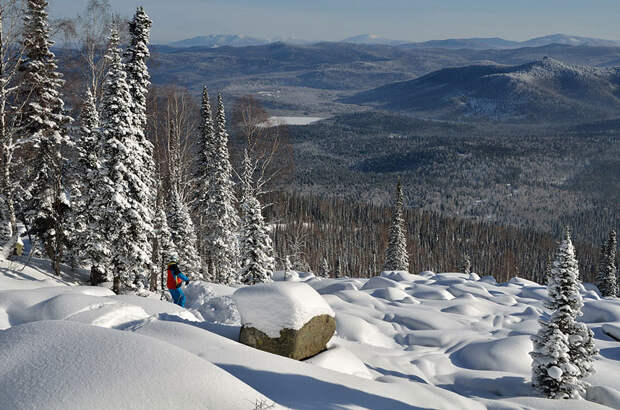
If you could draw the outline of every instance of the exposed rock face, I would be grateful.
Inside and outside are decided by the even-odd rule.
[[[265,351],[298,360],[301,360],[315,355],[326,349],[326,345],[335,332],[336,326],[334,318],[329,315],[325,314],[316,316],[306,323],[301,329],[297,330],[285,328],[280,331],[280,337],[276,338],[271,338],[261,331],[253,327],[242,326],[240,334],[239,341],[244,344]]]

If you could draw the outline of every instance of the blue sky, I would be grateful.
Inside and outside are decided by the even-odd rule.
[[[111,7],[129,17],[137,5],[143,5],[154,22],[152,37],[154,43],[163,43],[205,34],[242,34],[264,38],[283,37],[294,37],[311,40],[337,40],[363,33],[371,33],[394,39],[415,41],[467,37],[501,37],[512,40],[523,40],[533,37],[556,33],[560,33],[620,40],[620,1],[615,0],[381,0],[180,0],[110,0]],[[49,0],[52,16],[65,17],[75,15],[85,4],[86,0]]]

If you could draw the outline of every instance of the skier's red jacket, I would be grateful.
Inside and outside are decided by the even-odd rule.
[[[168,265],[167,272],[167,289],[177,289],[183,280],[189,280],[186,276],[181,273],[176,263],[172,263]]]

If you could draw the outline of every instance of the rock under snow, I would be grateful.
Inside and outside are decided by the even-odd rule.
[[[233,296],[240,312],[242,325],[239,341],[245,344],[265,351],[300,360],[314,355],[324,350],[329,339],[333,336],[336,326],[334,318],[334,312],[324,299],[312,288],[305,283],[295,282],[278,282],[245,287],[236,291]]]
[[[290,282],[259,284],[238,289],[233,295],[241,317],[241,321],[244,326],[251,326],[263,332],[270,337],[279,337],[281,329],[289,329],[298,330],[315,316],[326,315],[336,317],[334,312],[321,295],[305,283]]]

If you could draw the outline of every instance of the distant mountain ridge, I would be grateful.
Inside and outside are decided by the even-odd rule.
[[[539,47],[554,44],[577,46],[610,47],[620,47],[620,41],[608,40],[559,34],[554,34],[530,39],[523,42],[507,40],[498,37],[490,38],[470,38],[435,40],[420,42],[415,42],[404,40],[395,40],[386,38],[373,34],[360,34],[337,42],[356,44],[385,45],[409,49],[426,48],[467,49],[481,50],[490,49],[514,49],[524,47]],[[293,38],[280,38],[265,39],[235,34],[231,35],[217,34],[199,36],[170,43],[169,46],[182,48],[191,47],[206,47],[213,48],[226,46],[231,47],[241,47],[263,45],[279,42],[290,44],[308,44],[319,43]]]
[[[269,41],[262,39],[240,35],[230,35],[216,34],[214,35],[199,36],[174,42],[169,44],[170,46],[183,48],[188,47],[210,47],[212,48],[225,46],[236,47],[242,47],[269,44]]]
[[[413,80],[389,84],[342,99],[345,103],[365,105],[380,109],[423,114],[446,119],[476,119],[519,121],[577,121],[585,119],[606,119],[620,116],[620,68],[601,68],[566,64],[551,58],[544,59],[516,66],[508,66],[491,64],[442,69]]]

